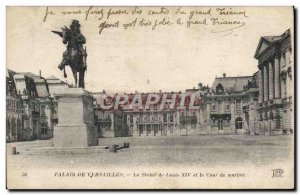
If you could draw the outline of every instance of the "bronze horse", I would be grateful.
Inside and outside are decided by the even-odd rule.
[[[83,47],[81,45],[77,44],[73,37],[74,35],[74,32],[72,36],[72,32],[72,31],[66,27],[62,28],[61,27],[62,31],[63,32],[53,31],[52,32],[57,34],[62,37],[64,45],[68,43],[67,50],[63,53],[63,58],[59,66],[60,70],[64,69],[64,76],[66,79],[67,75],[65,69],[65,65],[69,65],[72,71],[75,83],[75,87],[77,87],[77,83],[79,88],[85,88],[84,78],[86,69],[86,65],[83,60],[87,60],[83,58],[82,52],[80,48],[81,47]],[[85,56],[83,57],[86,57],[86,47],[84,50]],[[77,76],[77,74],[78,72],[79,74],[79,80]]]

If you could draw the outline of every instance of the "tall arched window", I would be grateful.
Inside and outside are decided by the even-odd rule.
[[[11,128],[12,136],[15,136],[16,134],[16,121],[14,117],[12,117]]]
[[[235,121],[236,129],[243,129],[243,119],[240,117],[238,117]]]
[[[11,128],[11,123],[10,118],[11,117],[7,116],[6,121],[6,136],[9,136]]]

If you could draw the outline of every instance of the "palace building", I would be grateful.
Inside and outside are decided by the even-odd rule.
[[[293,75],[294,71],[294,67],[292,51],[291,34],[289,29],[281,35],[277,36],[263,36],[260,40],[254,56],[258,61],[259,99],[258,97],[259,105],[258,109],[259,119],[259,129],[261,130],[260,134],[273,135],[293,132],[294,120],[293,116],[294,110],[294,79]]]
[[[26,140],[43,139],[47,139],[52,137],[53,130],[50,119],[51,115],[52,103],[49,97],[49,93],[47,84],[44,78],[39,75],[39,76],[29,72],[24,73],[19,73],[14,75],[14,79],[16,83],[16,88],[20,95],[22,99],[25,115],[23,119],[24,126],[23,127],[23,139]]]
[[[204,127],[202,131],[205,134],[245,134],[250,132],[246,119],[243,109],[245,102],[246,93],[245,92],[249,90],[251,85],[251,90],[256,90],[256,83],[253,76],[227,77],[224,72],[223,77],[216,77],[211,87],[203,97],[203,99],[200,110],[202,110],[204,121]]]
[[[23,139],[23,120],[25,116],[25,112],[24,112],[22,99],[20,93],[18,93],[14,79],[14,76],[16,73],[12,71],[7,69],[6,72],[6,141],[10,142],[13,141],[19,141]]]
[[[178,109],[180,103],[179,98],[181,92],[172,92],[166,93],[160,92],[155,94],[160,97],[165,96],[169,101],[173,98],[177,98],[173,108],[170,102],[166,101],[162,109],[158,109],[161,107],[162,101],[152,105],[148,108],[145,106],[149,93],[139,93],[123,94],[129,97],[127,107],[134,97],[135,96],[141,96],[142,108],[135,106],[133,108],[123,107],[117,110],[111,109],[102,109],[99,105],[100,97],[104,93],[93,93],[96,101],[95,111],[98,123],[99,136],[106,137],[129,136],[153,136],[178,135],[199,134],[200,118],[199,110],[188,109],[189,101],[188,97],[187,100],[184,104],[186,109]],[[106,102],[115,103],[117,94],[114,94],[106,99]],[[191,96],[194,93],[199,93],[199,90],[186,90],[187,97]],[[194,104],[195,106],[199,105],[199,98]]]
[[[6,127],[7,135],[6,139],[8,142],[17,141],[43,139],[48,139],[53,137],[53,128],[56,123],[57,125],[57,103],[53,96],[54,93],[62,90],[69,86],[65,83],[54,77],[46,79],[41,76],[29,72],[17,73],[7,69],[6,80]]]

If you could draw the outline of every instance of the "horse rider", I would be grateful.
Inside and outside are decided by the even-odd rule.
[[[80,25],[78,20],[73,20],[71,26],[70,24],[70,29],[69,29],[65,27],[63,30],[67,31],[67,36],[63,41],[64,44],[67,44],[67,48],[65,52],[63,54],[63,59],[61,63],[60,63],[58,67],[61,71],[69,62],[69,57],[71,54],[72,48],[78,48],[80,57],[81,57],[82,61],[82,65],[80,68],[80,70],[85,70],[87,67],[86,61],[87,55],[86,50],[82,48],[84,43],[85,45],[86,41],[85,37],[81,34],[80,29]]]

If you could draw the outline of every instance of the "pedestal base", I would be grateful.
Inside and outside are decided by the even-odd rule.
[[[98,138],[96,132],[95,134],[94,126],[90,126],[83,124],[82,125],[74,126],[61,126],[59,125],[55,126],[54,137],[53,136],[54,146],[57,147],[78,147],[97,146],[98,144]]]
[[[54,147],[79,147],[98,146],[98,132],[94,125],[94,116],[93,103],[94,99],[90,93],[81,88],[68,88],[63,93],[54,94],[58,102],[58,124],[54,128],[53,137],[54,143]]]

